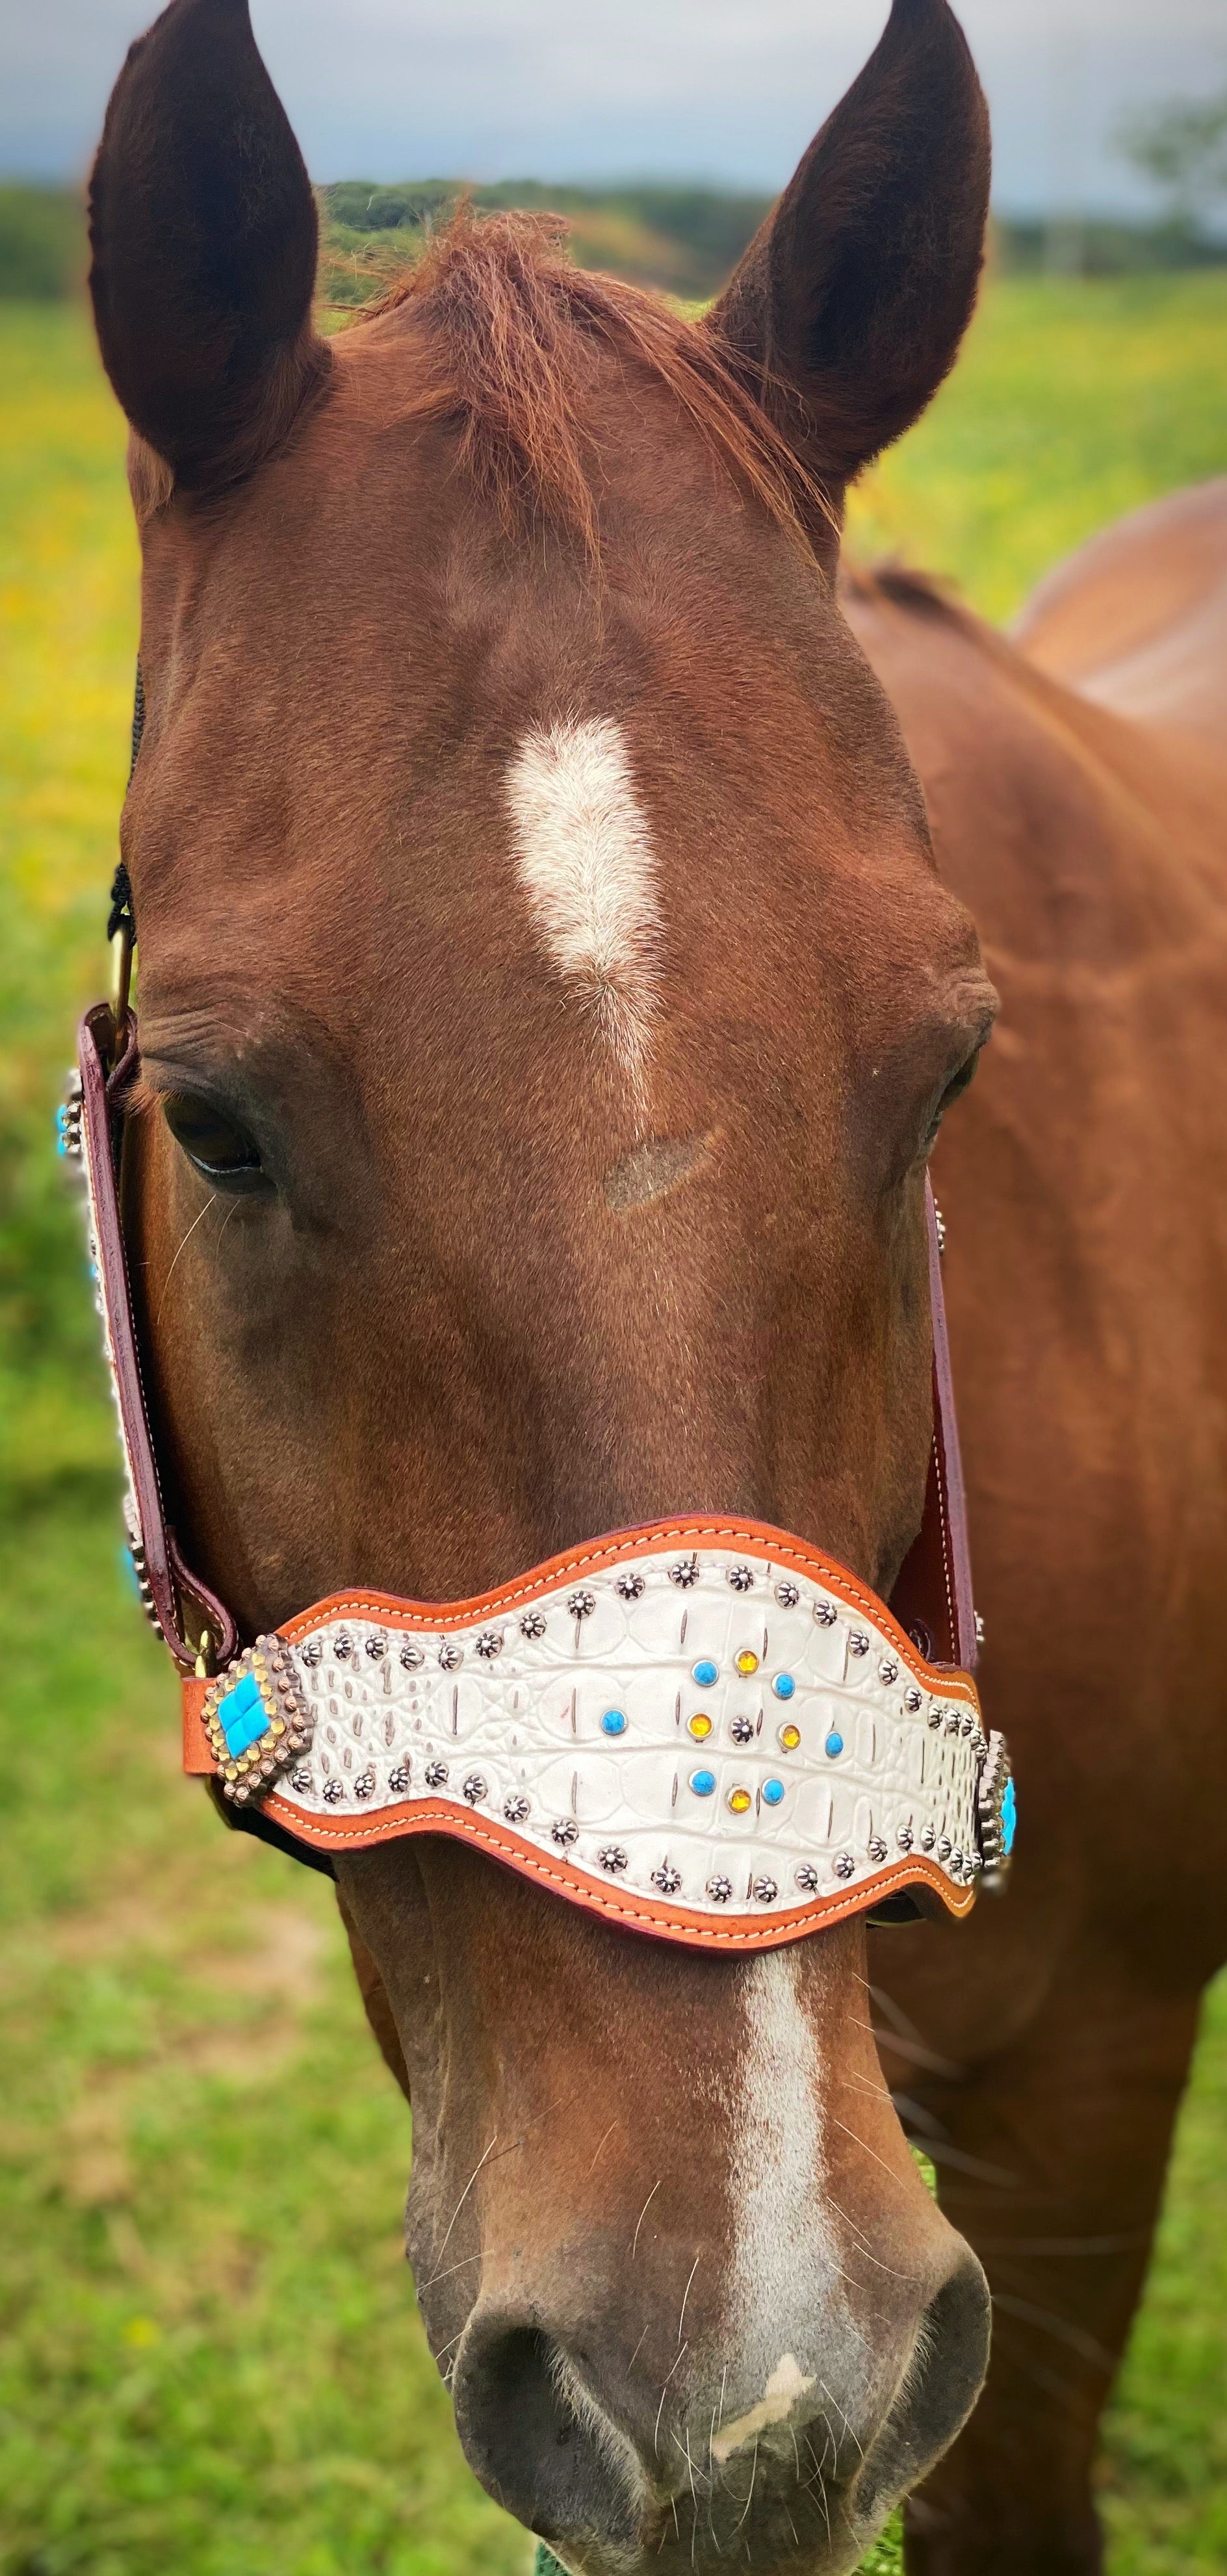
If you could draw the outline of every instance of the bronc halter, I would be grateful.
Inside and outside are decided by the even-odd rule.
[[[975,1680],[977,1637],[941,1274],[942,1224],[926,1180],[935,1423],[922,1525],[887,1605],[851,1574],[805,1542],[757,1521],[701,1512],[591,1540],[472,1601],[426,1605],[363,1589],[315,1603],[243,1651],[232,1615],[184,1561],[165,1515],[143,1381],[118,1200],[123,1134],[140,1044],[128,993],[136,929],[125,869],[119,869],[112,910],[114,997],[86,1011],[60,1141],[85,1178],[94,1275],[126,1471],[125,1515],[142,1600],[182,1675],[184,1770],[205,1777],[226,1819],[331,1874],[331,1854],[425,1831],[459,1837],[608,1920],[688,1945],[727,1951],[766,1950],[855,1912],[894,1921],[939,1908],[966,1915],[980,1884],[1004,1885],[1014,1836],[1014,1793],[1004,1738],[984,1731]],[[138,673],[132,764],[139,750],[145,703]]]

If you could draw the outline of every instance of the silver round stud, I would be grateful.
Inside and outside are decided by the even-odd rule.
[[[677,1587],[684,1590],[692,1588],[699,1581],[699,1566],[697,1556],[691,1555],[675,1562],[668,1569],[669,1580]]]
[[[447,1786],[449,1775],[449,1767],[447,1763],[438,1759],[427,1762],[424,1775],[427,1786],[436,1791]]]
[[[365,1799],[373,1795],[376,1785],[376,1776],[373,1767],[368,1765],[355,1778],[353,1784],[355,1798]]]
[[[920,1711],[922,1704],[922,1693],[913,1684],[904,1691],[904,1707],[911,1714],[915,1714]]]
[[[611,1874],[616,1875],[624,1871],[628,1864],[628,1856],[626,1851],[621,1845],[605,1845],[598,1850],[598,1859],[601,1867]]]
[[[855,1873],[855,1862],[851,1853],[844,1853],[836,1854],[833,1865],[835,1875],[842,1880],[849,1880]]]
[[[762,1904],[772,1904],[778,1899],[778,1883],[768,1875],[754,1878],[752,1885],[752,1892],[755,1899]]]
[[[323,1651],[322,1640],[316,1635],[306,1641],[300,1650],[303,1662],[308,1666],[313,1668],[319,1665],[322,1659]]]
[[[501,1653],[503,1645],[503,1634],[493,1629],[481,1632],[475,1641],[475,1653],[484,1661],[491,1661]]]
[[[796,1886],[805,1894],[815,1894],[819,1891],[820,1881],[818,1870],[811,1863],[803,1863],[795,1871]]]
[[[530,1800],[522,1794],[517,1793],[509,1796],[504,1803],[503,1813],[507,1822],[513,1825],[523,1824],[528,1818],[530,1811]]]
[[[577,1841],[579,1830],[577,1823],[571,1818],[555,1819],[551,1827],[551,1835],[555,1844],[561,1848],[569,1848]]]
[[[825,1598],[820,1598],[814,1603],[814,1620],[824,1628],[832,1628],[836,1623],[838,1614],[835,1605]]]
[[[383,1633],[373,1632],[366,1637],[365,1651],[369,1661],[378,1662],[384,1658],[387,1652],[387,1638]]]
[[[620,1574],[615,1580],[614,1589],[625,1602],[633,1602],[642,1597],[646,1587],[645,1577],[636,1570],[628,1569]]]
[[[313,1786],[313,1776],[309,1768],[300,1764],[290,1775],[292,1787],[301,1795],[309,1794]]]
[[[932,1852],[936,1838],[934,1827],[928,1823],[924,1828],[921,1835],[921,1847],[926,1852]]]
[[[870,1640],[868,1634],[862,1630],[854,1629],[849,1632],[849,1650],[852,1655],[859,1658],[864,1656],[869,1652]]]
[[[896,1834],[896,1839],[899,1849],[906,1853],[912,1851],[914,1840],[913,1828],[909,1825],[903,1824],[898,1827]]]
[[[585,1620],[591,1616],[596,1606],[595,1597],[591,1592],[579,1590],[568,1597],[567,1608],[570,1615],[577,1620]]]
[[[707,1880],[706,1891],[709,1899],[714,1903],[723,1905],[729,1902],[733,1893],[732,1882],[725,1876],[717,1874]]]
[[[462,1665],[464,1657],[464,1649],[453,1639],[448,1638],[441,1641],[438,1650],[438,1663],[443,1672],[453,1672]]]
[[[334,1775],[326,1780],[323,1787],[323,1797],[326,1804],[333,1805],[342,1802],[345,1793],[343,1784],[339,1778]]]
[[[948,1837],[944,1836],[937,1843],[937,1855],[940,1861],[944,1864],[951,1858],[952,1845]]]
[[[540,1611],[534,1610],[526,1613],[521,1617],[519,1624],[522,1637],[529,1642],[539,1641],[546,1634],[546,1619]]]
[[[399,1659],[403,1669],[407,1671],[418,1671],[424,1666],[425,1656],[423,1648],[414,1640],[408,1640],[401,1646]]]
[[[410,1788],[410,1771],[408,1763],[400,1763],[389,1774],[388,1785],[390,1793],[397,1798],[408,1796]]]
[[[888,1846],[881,1837],[874,1835],[868,1842],[868,1855],[871,1861],[878,1865],[884,1864],[888,1857]]]
[[[794,1609],[799,1605],[800,1595],[798,1586],[790,1580],[785,1579],[777,1583],[773,1590],[777,1604],[783,1609],[788,1610]]]
[[[352,1641],[347,1631],[342,1630],[337,1633],[333,1643],[333,1653],[337,1660],[344,1661],[349,1659],[353,1650]]]
[[[673,1864],[666,1862],[651,1873],[651,1883],[662,1894],[668,1898],[676,1895],[682,1884],[681,1873]]]
[[[897,1660],[890,1656],[886,1656],[880,1661],[878,1670],[880,1681],[887,1686],[892,1685],[898,1678],[899,1668]]]
[[[755,1579],[753,1571],[748,1565],[739,1563],[728,1568],[726,1578],[730,1587],[740,1594],[748,1593],[754,1586]]]
[[[748,1744],[754,1740],[756,1730],[754,1721],[747,1716],[742,1715],[734,1718],[730,1725],[730,1734],[733,1741],[740,1745]]]
[[[486,1798],[488,1791],[488,1785],[484,1776],[477,1772],[469,1774],[462,1785],[462,1794],[467,1803],[474,1806]]]

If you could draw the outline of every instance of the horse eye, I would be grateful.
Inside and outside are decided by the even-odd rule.
[[[926,1153],[931,1150],[946,1112],[968,1088],[974,1077],[979,1063],[982,1047],[977,1046],[950,1080],[940,1098],[926,1134],[924,1148]]]
[[[175,1094],[163,1101],[163,1112],[170,1132],[199,1173],[210,1181],[240,1186],[249,1185],[263,1175],[260,1155],[254,1140],[210,1103],[195,1095]]]

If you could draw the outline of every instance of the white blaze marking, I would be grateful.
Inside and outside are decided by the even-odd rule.
[[[532,730],[522,742],[506,776],[517,868],[547,953],[563,975],[582,988],[627,1072],[639,1073],[655,999],[655,948],[659,918],[650,827],[635,790],[623,728],[613,719],[567,720]]]
[[[825,2198],[821,2069],[802,1986],[798,1944],[765,1954],[752,1963],[743,1992],[745,2044],[734,2114],[731,2185],[737,2224],[725,2333],[747,2393],[757,2385],[763,2394],[735,2419],[719,2427],[711,2444],[713,2459],[722,2463],[745,2442],[787,2419],[816,2384],[819,2351],[823,2370],[833,2359],[842,2370],[850,2341],[860,2344],[843,2292],[835,2231]]]
[[[762,2399],[744,2415],[725,2426],[711,2443],[712,2457],[723,2465],[733,2453],[755,2435],[770,2426],[785,2421],[795,2405],[816,2383],[816,2374],[803,2375],[794,2355],[785,2354],[767,2381]]]

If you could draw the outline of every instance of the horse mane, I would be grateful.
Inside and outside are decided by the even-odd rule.
[[[453,419],[459,427],[461,461],[493,503],[509,534],[541,519],[571,529],[592,559],[599,555],[597,496],[599,458],[589,401],[602,360],[612,356],[623,369],[638,368],[668,390],[724,470],[756,499],[771,519],[808,548],[815,515],[832,520],[830,500],[762,405],[763,384],[712,327],[633,285],[578,269],[567,256],[563,220],[517,213],[482,216],[463,204],[414,265],[361,317],[365,322],[399,311],[424,340],[427,370],[409,405],[416,416]]]

